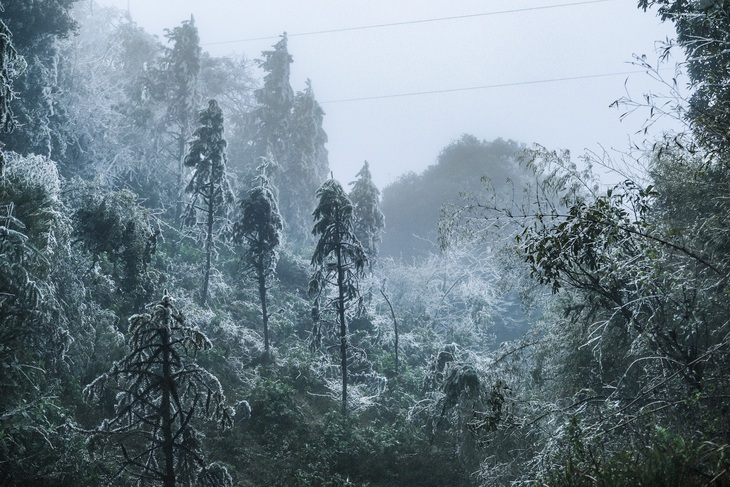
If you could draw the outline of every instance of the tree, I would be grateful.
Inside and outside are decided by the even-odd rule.
[[[216,99],[224,112],[226,119],[226,130],[228,142],[228,169],[237,176],[239,181],[245,181],[254,175],[248,160],[248,133],[251,114],[256,107],[256,103],[254,93],[257,83],[253,73],[253,62],[242,55],[232,55],[224,57],[214,57],[204,52],[202,59],[202,65],[200,78],[201,82],[200,88],[203,99]]]
[[[657,15],[664,21],[674,22],[677,34],[676,42],[684,51],[686,59],[684,65],[692,87],[692,92],[683,110],[698,142],[711,153],[726,152],[730,147],[730,139],[726,129],[730,124],[730,94],[728,70],[730,66],[728,19],[727,5],[720,1],[682,0],[638,0],[638,7],[644,10],[653,7],[658,7]]]
[[[558,426],[541,433],[533,464],[541,465],[531,478],[547,484],[594,485],[596,481],[617,486],[647,478],[660,485],[700,485],[710,479],[727,479],[727,462],[720,460],[730,448],[727,430],[716,426],[728,420],[724,400],[730,386],[723,371],[728,365],[727,279],[728,257],[726,214],[727,179],[722,164],[710,165],[682,149],[657,151],[651,165],[655,185],[643,186],[629,180],[600,192],[589,170],[579,171],[566,155],[539,149],[526,152],[524,162],[536,173],[520,206],[497,200],[466,206],[459,232],[478,221],[483,233],[508,227],[515,229],[514,252],[523,259],[532,278],[554,293],[546,307],[544,321],[532,334],[532,344],[519,347],[533,349],[529,373],[534,387],[522,390],[519,403],[528,404],[536,388],[544,388],[543,405],[527,414],[521,424],[538,424],[548,418]],[[684,458],[686,467],[676,471],[665,458]],[[644,452],[665,449],[672,453],[658,458]],[[631,456],[615,454],[621,451],[631,451]]]
[[[287,133],[294,101],[294,93],[289,82],[292,57],[288,52],[286,32],[274,46],[274,50],[262,52],[263,59],[257,61],[259,66],[265,71],[264,84],[261,88],[255,91],[255,98],[259,105],[253,112],[252,130],[254,131],[252,139],[253,157],[255,161],[264,156],[270,151],[276,162],[280,162],[284,155]]]
[[[136,195],[126,190],[115,192],[105,192],[97,185],[80,183],[71,188],[81,190],[77,200],[81,203],[74,214],[74,234],[92,256],[92,269],[101,261],[105,262],[110,269],[109,275],[117,282],[115,287],[119,292],[115,299],[125,298],[135,310],[149,300],[154,287],[151,277],[148,273],[148,266],[156,250],[160,229],[154,229],[151,216],[140,206]]]
[[[388,230],[383,236],[383,240],[379,250],[381,255],[408,259],[415,258],[428,258],[429,253],[438,252],[437,229],[442,206],[461,201],[461,194],[472,191],[480,191],[484,187],[479,178],[487,176],[496,189],[505,189],[513,185],[518,186],[524,175],[519,170],[515,158],[523,146],[515,141],[497,139],[490,142],[465,134],[444,148],[440,153],[436,164],[430,166],[420,174],[407,173],[384,189],[380,207],[388,223]]]
[[[354,233],[354,208],[342,187],[336,180],[330,179],[323,184],[317,192],[319,203],[313,213],[315,224],[312,233],[319,238],[310,263],[316,269],[310,282],[310,294],[314,296],[314,308],[318,313],[321,306],[335,311],[339,328],[340,357],[342,377],[342,413],[347,414],[348,358],[348,328],[347,315],[353,304],[359,299],[358,279],[362,277],[368,258]],[[328,285],[335,286],[337,295],[323,303]]]
[[[285,155],[280,161],[281,171],[277,178],[282,215],[286,223],[287,236],[299,243],[305,243],[311,236],[308,227],[310,220],[309,210],[316,202],[315,193],[329,173],[328,153],[325,147],[327,136],[322,127],[324,112],[316,100],[309,80],[307,80],[305,90],[296,94],[293,105]]]
[[[115,416],[105,421],[93,431],[93,438],[101,441],[102,446],[111,441],[118,444],[121,450],[119,475],[127,470],[138,482],[154,481],[166,487],[187,485],[196,480],[208,486],[229,486],[233,483],[225,469],[215,464],[206,464],[200,436],[193,424],[195,417],[214,421],[224,428],[232,424],[233,410],[226,405],[223,390],[216,377],[195,363],[197,353],[211,348],[211,343],[201,331],[186,324],[184,317],[174,305],[166,292],[160,302],[150,306],[150,312],[132,316],[129,320],[129,354],[114,364],[110,371],[97,378],[84,389],[85,395],[98,401],[106,389],[117,391]]]
[[[270,353],[270,346],[268,324],[270,315],[268,311],[267,292],[274,275],[278,258],[278,248],[281,242],[282,220],[275,197],[269,186],[269,181],[265,174],[266,162],[261,167],[261,174],[259,178],[259,185],[249,190],[246,196],[241,202],[241,219],[233,226],[233,241],[238,244],[243,245],[243,259],[248,270],[252,272],[257,282],[261,309],[264,338],[264,359],[268,360]]]
[[[210,274],[217,232],[228,223],[227,214],[233,202],[233,197],[226,174],[226,141],[223,137],[224,123],[222,111],[215,100],[210,100],[207,109],[201,111],[199,121],[200,127],[194,132],[189,154],[185,157],[185,165],[193,168],[194,172],[185,190],[192,195],[184,216],[184,225],[202,227],[201,234],[205,243],[205,259],[203,284],[201,294],[201,302],[204,306],[208,299]]]
[[[361,243],[372,265],[378,254],[378,244],[381,240],[381,235],[385,226],[384,217],[379,206],[380,192],[373,182],[367,160],[357,175],[358,179],[350,183],[353,187],[348,195],[354,206],[354,225],[355,235]]]
[[[153,148],[161,136],[159,126],[162,109],[161,103],[151,97],[145,78],[159,64],[162,48],[157,38],[147,34],[132,22],[127,13],[111,7],[103,8],[91,2],[81,2],[74,8],[74,16],[80,25],[74,35],[60,43],[58,77],[59,103],[63,105],[68,118],[69,131],[73,132],[74,139],[67,149],[67,158],[86,180],[98,176],[109,183],[122,174],[130,173],[133,167],[137,176],[141,173],[163,176],[169,171],[167,161],[160,165],[160,159]],[[176,197],[181,189],[173,184],[157,179],[155,186],[164,190],[174,189]],[[135,191],[145,200],[149,197],[140,187],[134,187]],[[156,209],[161,206],[150,200]]]
[[[168,118],[174,143],[173,157],[177,162],[178,187],[181,188],[184,176],[184,166],[189,165],[186,158],[187,148],[195,110],[198,103],[198,80],[201,69],[201,49],[199,43],[199,37],[192,14],[190,19],[171,30],[167,30],[165,35],[169,42],[173,42],[173,47],[166,51],[163,72],[163,86],[167,92],[165,96],[168,104]]]
[[[75,483],[71,471],[60,473],[66,456],[73,457],[71,441],[74,435],[57,427],[64,422],[56,381],[65,366],[65,359],[74,338],[70,332],[73,325],[63,311],[63,293],[54,275],[65,256],[65,234],[69,231],[59,199],[60,183],[55,163],[40,156],[21,157],[13,153],[7,153],[5,172],[0,177],[0,344],[0,483],[4,485],[36,485],[57,482]]]
[[[0,19],[0,129],[4,132],[11,132],[15,125],[11,104],[15,96],[13,89],[13,80],[19,75],[22,68],[22,59],[18,54],[12,42],[12,34],[4,22]]]
[[[73,132],[69,128],[68,119],[60,99],[60,92],[57,82],[60,62],[58,49],[60,40],[75,32],[77,25],[71,14],[72,6],[79,0],[41,0],[35,1],[7,0],[3,2],[2,20],[13,34],[12,43],[18,54],[25,59],[26,66],[15,80],[14,87],[23,96],[14,98],[10,104],[18,122],[17,129],[11,133],[1,134],[0,139],[9,149],[24,155],[33,153],[44,155],[60,162],[64,173],[77,170],[70,168],[67,149],[73,146],[75,139]]]

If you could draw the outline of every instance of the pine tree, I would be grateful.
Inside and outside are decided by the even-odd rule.
[[[280,162],[282,170],[279,179],[278,187],[283,219],[287,222],[287,235],[295,241],[301,243],[306,242],[311,235],[308,228],[310,221],[309,209],[316,203],[315,193],[324,180],[325,181],[329,172],[328,153],[325,147],[327,136],[322,127],[324,112],[316,100],[309,79],[307,81],[305,90],[297,93],[294,102],[285,157]]]
[[[339,327],[340,355],[342,378],[342,413],[347,414],[348,358],[348,336],[347,315],[353,304],[357,302],[359,297],[358,281],[363,275],[367,257],[354,232],[354,221],[353,206],[338,181],[331,178],[323,184],[317,192],[319,202],[313,214],[315,222],[312,234],[319,237],[311,262],[315,270],[310,283],[310,294],[314,296],[314,308],[317,312],[322,307],[335,310]],[[326,297],[327,286],[336,286],[336,296],[321,303]]]
[[[288,53],[286,32],[274,46],[274,50],[262,52],[263,59],[257,61],[259,66],[266,72],[263,87],[255,91],[255,97],[258,104],[252,115],[252,160],[258,161],[260,157],[266,157],[269,152],[273,155],[276,162],[279,164],[285,152],[285,146],[294,98],[294,93],[290,84],[290,66],[293,57]]]
[[[190,150],[184,161],[186,166],[192,167],[194,172],[186,190],[191,196],[184,218],[184,225],[201,227],[201,234],[205,243],[206,260],[204,267],[204,276],[201,294],[201,302],[204,306],[208,299],[211,264],[215,248],[216,235],[227,223],[227,214],[233,202],[233,197],[226,174],[226,141],[223,137],[224,123],[222,111],[215,100],[210,100],[207,108],[200,113],[200,127],[194,132]]]
[[[201,69],[201,49],[197,30],[192,14],[190,19],[171,30],[166,30],[165,36],[174,46],[166,50],[162,80],[167,106],[167,123],[172,134],[173,140],[172,159],[176,160],[176,170],[179,189],[183,187],[184,169],[188,143],[198,100],[198,81]],[[179,202],[175,215],[180,215]]]
[[[273,278],[278,258],[278,248],[281,242],[282,220],[274,194],[270,188],[268,179],[265,174],[266,162],[260,168],[259,185],[249,190],[246,196],[241,202],[241,218],[233,227],[233,241],[238,244],[243,245],[243,259],[247,269],[252,273],[257,282],[261,307],[265,353],[264,359],[268,360],[270,353],[270,345],[268,325],[269,315],[267,297],[267,291]]]
[[[188,485],[194,481],[213,486],[229,486],[233,483],[225,469],[217,465],[207,465],[201,443],[201,437],[193,426],[195,417],[214,421],[225,428],[231,425],[233,412],[226,404],[222,388],[216,377],[195,363],[197,352],[211,349],[211,343],[201,331],[186,324],[184,317],[173,304],[166,292],[161,301],[151,307],[149,312],[132,316],[129,320],[129,353],[114,365],[111,370],[96,379],[84,389],[85,395],[98,401],[105,390],[110,389],[117,391],[114,417],[103,422],[94,432],[93,438],[104,444],[110,441],[119,445],[121,450],[119,475],[125,470],[140,482],[151,481],[158,482],[165,487]]]
[[[384,216],[379,206],[380,192],[373,182],[368,163],[366,160],[364,166],[356,175],[358,179],[350,183],[353,187],[348,195],[354,206],[354,233],[361,243],[372,265],[378,254],[378,244],[381,240],[381,235],[385,225]]]

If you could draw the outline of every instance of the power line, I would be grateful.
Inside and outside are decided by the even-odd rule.
[[[296,37],[317,35],[362,30],[408,25],[465,19],[470,18],[534,11],[583,5],[607,2],[613,0],[586,0],[576,2],[514,9],[453,16],[388,23],[324,30],[300,33],[288,34],[288,37]],[[213,45],[248,42],[272,39],[278,38],[278,36],[267,36],[265,37],[247,38],[234,40],[209,42],[202,45]]]
[[[330,104],[383,99],[407,97],[435,94],[479,90],[527,85],[551,83],[578,80],[626,75],[644,73],[644,70],[629,71],[568,77],[554,78],[516,82],[503,83],[477,86],[425,91],[401,93],[397,94],[371,96],[339,99],[320,102],[320,104]]]

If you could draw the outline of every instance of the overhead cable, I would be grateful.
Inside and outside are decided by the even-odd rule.
[[[578,76],[554,78],[505,83],[446,89],[403,93],[338,99],[319,102],[322,104],[330,104],[361,101],[407,97],[436,94],[480,90],[507,87],[549,83],[588,79],[626,75],[644,73],[644,70],[629,71]]]
[[[471,18],[515,13],[575,6],[608,2],[614,0],[585,0],[576,2],[512,9],[479,13],[445,17],[422,19],[398,22],[377,24],[325,30],[288,34],[287,37],[296,37],[317,35],[362,30],[373,29],[434,22],[449,21]],[[279,38],[276,36],[266,36],[262,37],[248,38],[232,40],[203,43],[202,45],[217,45],[222,44],[241,43]]]

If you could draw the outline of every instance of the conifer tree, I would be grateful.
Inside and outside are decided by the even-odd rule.
[[[385,226],[384,216],[379,206],[380,192],[373,182],[368,163],[366,160],[364,165],[357,175],[357,180],[350,183],[353,187],[349,193],[349,197],[354,207],[354,233],[361,243],[372,265],[378,254],[378,244],[381,240],[381,234]]]
[[[184,21],[181,25],[166,31],[167,40],[173,43],[173,47],[167,50],[165,60],[167,74],[166,79],[169,101],[168,114],[173,130],[176,146],[177,159],[179,163],[179,180],[182,181],[184,160],[186,153],[187,143],[192,124],[197,102],[198,80],[201,68],[201,49],[199,43],[199,37],[192,14],[189,21]]]
[[[267,295],[267,291],[273,278],[278,258],[278,248],[281,242],[282,220],[274,194],[269,185],[269,181],[265,173],[267,161],[260,166],[261,175],[257,178],[260,183],[250,190],[241,202],[242,215],[240,220],[233,227],[233,238],[234,242],[243,246],[243,259],[246,267],[255,277],[258,287],[264,336],[265,360],[269,360],[270,346],[268,323],[269,317]]]
[[[314,308],[317,314],[322,307],[334,310],[339,330],[340,354],[342,378],[342,413],[347,414],[348,358],[348,332],[347,315],[353,304],[357,302],[359,297],[358,281],[362,276],[368,259],[354,232],[354,221],[353,206],[338,181],[331,178],[323,184],[317,192],[319,202],[313,214],[315,222],[312,234],[319,237],[311,262],[315,270],[310,283],[310,293],[314,298]],[[328,286],[334,286],[336,295],[327,299],[326,292]]]
[[[253,132],[252,137],[253,160],[257,161],[260,157],[266,157],[268,152],[273,154],[275,161],[279,164],[285,151],[287,132],[290,121],[292,108],[294,101],[294,93],[290,84],[290,65],[293,61],[287,47],[287,37],[285,32],[274,46],[274,50],[262,52],[263,59],[258,61],[259,66],[266,72],[263,87],[255,91],[255,97],[258,104],[252,115],[253,119],[251,124]]]
[[[200,233],[205,243],[205,259],[203,284],[201,294],[201,302],[204,306],[208,299],[211,264],[215,248],[216,234],[227,225],[227,214],[233,202],[233,197],[226,174],[226,141],[223,137],[224,123],[222,111],[215,100],[210,100],[208,107],[200,113],[200,127],[194,132],[190,150],[185,159],[185,165],[193,168],[193,175],[186,189],[191,196],[184,218],[183,224],[187,226],[196,226],[202,228]]]
[[[311,81],[307,80],[305,90],[296,94],[292,111],[292,115],[287,142],[286,154],[280,162],[282,171],[278,180],[279,197],[283,217],[287,224],[287,236],[300,243],[307,241],[310,237],[309,229],[310,219],[309,209],[316,203],[315,193],[329,173],[328,153],[325,147],[327,136],[322,127],[324,112],[315,98],[311,85]]]
[[[98,401],[106,389],[117,391],[115,417],[106,420],[94,431],[92,447],[118,443],[121,450],[119,475],[126,471],[141,484],[147,485],[150,481],[165,487],[190,484],[194,482],[212,486],[231,486],[233,481],[222,466],[206,464],[200,436],[193,425],[195,418],[213,420],[223,427],[231,426],[233,411],[226,404],[222,388],[216,377],[195,363],[197,352],[211,349],[211,343],[201,331],[186,324],[184,317],[173,304],[170,296],[166,292],[161,301],[151,306],[149,312],[132,316],[129,320],[129,342],[130,352],[107,372],[96,379],[84,389],[85,395]]]

